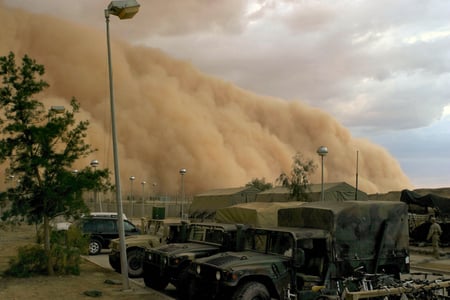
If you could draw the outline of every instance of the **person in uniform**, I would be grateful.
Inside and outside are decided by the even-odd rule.
[[[427,240],[431,239],[433,250],[433,254],[434,258],[438,259],[440,258],[439,245],[440,235],[441,237],[442,231],[441,226],[437,223],[435,217],[431,217],[430,219],[431,225],[427,236]]]

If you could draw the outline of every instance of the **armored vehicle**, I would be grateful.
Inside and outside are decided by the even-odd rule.
[[[241,249],[243,226],[234,224],[208,223],[190,223],[188,231],[187,243],[174,243],[154,248],[148,249],[145,252],[143,277],[146,286],[159,290],[165,289],[170,282],[178,289],[184,290],[188,287],[179,288],[186,283],[187,269],[192,260],[203,257],[226,251],[236,251]]]
[[[409,273],[408,226],[408,214],[406,204],[398,202],[362,201],[347,201],[343,202],[317,202],[307,203],[297,208],[280,209],[277,214],[281,228],[250,228],[246,230],[244,251],[236,252],[230,251],[195,260],[191,265],[188,272],[189,289],[184,292],[192,299],[337,299],[342,292],[342,279],[355,275],[355,269],[363,270],[368,273],[377,273],[392,274],[394,278],[399,278],[401,273]]]
[[[183,234],[182,223],[180,218],[168,218],[164,219],[151,219],[146,222],[145,234],[129,236],[125,237],[125,241],[127,254],[128,274],[130,278],[142,277],[143,271],[143,262],[145,250],[172,242],[181,242],[186,239],[186,233]],[[109,254],[109,262],[112,268],[117,272],[121,273],[120,250],[120,239],[113,239],[110,244],[111,251]]]

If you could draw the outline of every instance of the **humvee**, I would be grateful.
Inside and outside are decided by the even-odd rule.
[[[143,271],[143,262],[145,250],[148,249],[170,243],[177,242],[181,242],[187,238],[183,233],[182,222],[180,218],[167,218],[165,219],[152,219],[148,220],[144,230],[145,234],[125,237],[125,241],[127,252],[128,276],[132,278],[142,277]],[[118,238],[111,241],[110,245],[111,251],[109,254],[109,262],[111,267],[117,272],[121,273],[120,250],[120,241]]]
[[[363,269],[368,273],[392,274],[394,278],[399,278],[401,273],[409,273],[408,224],[408,214],[406,205],[400,202],[374,201],[346,201],[342,202],[317,202],[307,203],[297,208],[279,209],[278,216],[280,227],[268,228],[248,228],[245,232],[244,250],[239,252],[228,251],[193,261],[188,271],[188,288],[183,292],[191,299],[331,299],[339,299],[342,288],[342,279],[353,275],[356,269]]]

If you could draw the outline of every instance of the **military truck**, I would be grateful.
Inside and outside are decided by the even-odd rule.
[[[362,270],[366,273],[375,273],[391,274],[394,279],[399,278],[401,273],[409,273],[408,224],[408,216],[407,207],[404,203],[380,201],[346,201],[344,202],[318,202],[306,203],[297,208],[279,209],[278,216],[280,227],[270,228],[248,228],[245,232],[244,250],[239,252],[230,251],[195,260],[188,270],[188,289],[184,292],[191,299],[300,299],[304,300],[315,299],[340,299],[344,291],[349,292],[348,282],[343,279],[355,276],[355,270]]]
[[[146,286],[158,290],[164,290],[170,282],[179,290],[184,290],[188,288],[181,285],[186,284],[187,269],[190,263],[195,259],[212,255],[220,252],[229,251],[237,251],[241,249],[244,227],[236,224],[210,223],[190,223],[186,243],[174,243],[154,248],[150,248],[145,251],[143,276]]]
[[[128,274],[130,278],[135,278],[142,277],[143,271],[143,262],[145,250],[172,242],[183,242],[186,238],[186,233],[183,234],[182,222],[180,218],[167,218],[163,219],[151,219],[147,221],[144,230],[145,234],[124,237],[127,251]],[[120,239],[113,239],[110,244],[111,251],[109,254],[109,265],[117,272],[121,273],[120,250]]]

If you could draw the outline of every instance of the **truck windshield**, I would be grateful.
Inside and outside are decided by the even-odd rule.
[[[245,249],[248,250],[266,253],[282,255],[291,257],[292,255],[294,240],[291,234],[287,232],[283,232],[262,230],[251,230],[246,233],[245,245]]]
[[[197,226],[195,225],[190,227],[189,234],[189,241],[204,242],[206,242],[221,245],[223,241],[224,231],[222,228],[213,226]]]

